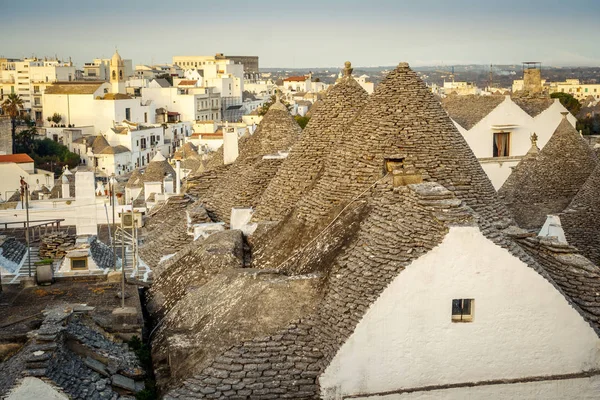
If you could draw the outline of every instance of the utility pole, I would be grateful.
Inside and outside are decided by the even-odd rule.
[[[29,231],[29,206],[28,199],[29,201],[28,185],[22,176],[20,180],[21,188],[21,196],[25,199],[26,217],[26,242],[28,253],[28,276],[30,277],[32,276],[31,265],[31,253]]]
[[[116,180],[113,173],[109,181],[109,187],[111,199],[112,207],[112,235],[111,239],[113,251],[113,270],[116,271],[117,258],[116,253],[116,238],[115,215],[115,186]]]
[[[125,234],[123,220],[124,220],[124,216],[122,213],[121,224],[121,243],[122,265],[121,264],[122,271],[122,281],[121,304],[121,308],[125,308],[125,269],[126,265],[125,250]]]

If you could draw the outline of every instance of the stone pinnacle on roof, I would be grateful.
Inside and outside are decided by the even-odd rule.
[[[520,226],[527,229],[540,229],[548,214],[556,214],[562,212],[569,204],[586,181],[598,162],[596,154],[570,123],[566,117],[569,113],[563,113],[563,118],[548,142],[535,158],[528,154],[517,167],[498,192],[499,197],[507,206]]]
[[[344,72],[344,76],[351,76],[353,71],[353,68],[351,67],[351,63],[350,61],[346,61],[345,64]]]

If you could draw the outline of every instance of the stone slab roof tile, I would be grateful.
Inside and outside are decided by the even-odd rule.
[[[566,209],[560,215],[560,221],[568,243],[576,247],[589,259],[597,265],[600,265],[600,213],[597,211],[600,210],[600,164],[593,171]]]
[[[523,164],[519,164],[514,172],[515,176],[511,176],[499,190],[498,195],[510,210],[519,226],[529,229],[537,229],[541,228],[548,214],[556,214],[562,212],[569,204],[584,184],[598,163],[598,158],[594,152],[565,117],[558,126],[550,139],[534,161],[530,160]]]
[[[468,95],[462,96],[455,95],[448,96],[441,101],[443,108],[454,121],[464,128],[468,130],[472,128],[480,121],[484,118],[506,99],[505,97],[496,95],[490,96]]]
[[[255,220],[269,220],[278,219],[286,215],[299,199],[311,187],[321,174],[327,155],[338,146],[340,142],[344,140],[347,127],[366,103],[369,94],[350,76],[343,78],[328,91],[328,96],[322,101],[322,105],[314,112],[308,124],[303,131],[301,139],[292,147],[289,154],[273,179],[269,184],[262,197],[254,215]]]

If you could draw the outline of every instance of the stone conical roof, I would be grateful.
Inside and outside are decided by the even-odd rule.
[[[498,192],[499,197],[507,205],[520,227],[528,229],[540,229],[548,214],[556,214],[562,212],[569,204],[583,185],[597,164],[597,156],[565,117],[558,126],[550,139],[533,162],[528,162],[515,178],[508,180]]]
[[[501,189],[504,192],[509,193],[514,191],[516,186],[523,180],[525,175],[527,174],[531,167],[531,164],[535,161],[539,154],[540,150],[537,146],[537,142],[534,143],[532,139],[532,146],[518,164],[516,165],[511,173],[504,183]]]
[[[212,218],[221,221],[229,222],[232,207],[255,207],[263,192],[277,171],[284,158],[263,159],[263,156],[277,154],[281,151],[288,151],[300,136],[302,130],[281,102],[276,101],[265,115],[255,133],[246,140],[244,145],[240,147],[240,154],[234,163],[224,168],[220,168],[216,178],[211,174],[207,177],[213,180],[209,190],[205,191],[201,199]]]
[[[301,196],[307,192],[315,181],[319,178],[324,166],[325,159],[331,151],[335,149],[344,138],[344,134],[349,124],[366,103],[369,94],[349,75],[342,79],[329,90],[328,94],[305,128],[301,139],[292,148],[289,155],[265,191],[255,214],[255,220],[282,218],[292,208]]]
[[[142,176],[143,181],[146,182],[158,181],[162,182],[166,175],[171,174],[171,176],[175,177],[175,171],[162,154],[159,151],[154,157],[152,161],[148,164]]]
[[[100,135],[94,139],[94,140],[91,147],[92,147],[92,152],[96,154],[98,154],[102,152],[105,148],[110,146],[108,142],[104,136]]]
[[[302,130],[283,104],[279,101],[275,101],[271,106],[254,133],[248,139],[243,148],[240,149],[238,161],[245,158],[255,158],[253,157],[277,153],[278,151],[289,150],[300,136]]]
[[[334,149],[329,156],[322,176],[311,191],[300,199],[294,211],[293,225],[287,222],[283,228],[287,233],[273,230],[269,240],[257,243],[255,260],[261,265],[272,265],[275,261],[266,261],[271,257],[280,258],[272,251],[278,248],[278,254],[290,254],[286,250],[297,248],[310,239],[319,229],[309,228],[324,226],[349,202],[365,191],[384,176],[384,160],[391,159],[400,162],[404,171],[413,171],[425,181],[435,181],[446,187],[481,215],[493,221],[507,218],[509,213],[497,199],[495,190],[466,142],[431,92],[407,63],[402,63],[381,82],[364,107],[351,124],[338,148]],[[305,227],[306,237],[300,234]]]
[[[565,211],[560,214],[561,224],[565,234],[568,243],[578,248],[583,254],[597,265],[600,265],[600,163],[590,175],[584,184]]]

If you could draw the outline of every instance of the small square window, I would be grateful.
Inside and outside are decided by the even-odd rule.
[[[452,299],[452,322],[472,322],[474,313],[474,299]]]
[[[82,257],[80,258],[71,258],[71,270],[87,270],[87,257]]]

